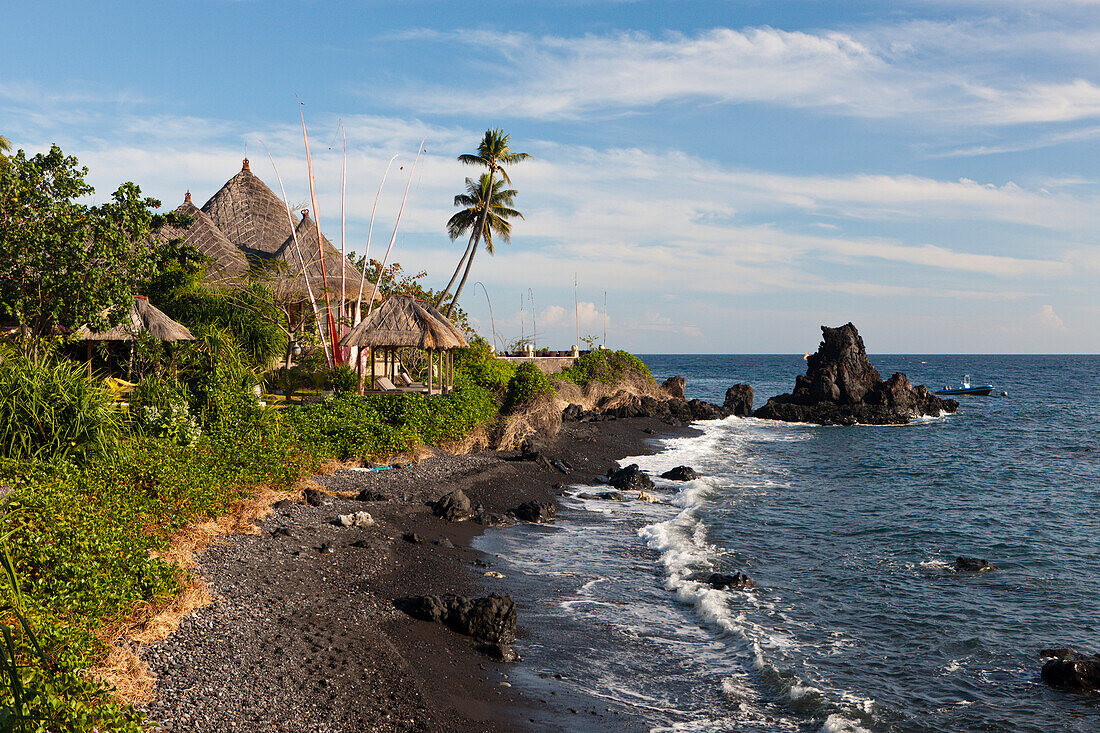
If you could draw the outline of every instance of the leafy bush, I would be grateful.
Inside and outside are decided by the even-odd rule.
[[[181,358],[185,365],[181,374],[190,394],[190,411],[207,431],[251,429],[269,423],[274,417],[260,406],[256,390],[261,380],[250,367],[238,344],[228,332],[215,326],[197,329],[196,341],[188,343]]]
[[[654,380],[648,368],[639,358],[625,351],[612,351],[599,349],[582,355],[571,365],[554,376],[572,381],[582,386],[591,381],[600,381],[608,384],[639,379],[649,382]]]
[[[404,451],[417,445],[439,443],[463,438],[477,425],[492,418],[497,412],[497,405],[489,391],[472,386],[449,394],[429,396],[416,393],[396,395],[366,395],[344,394],[311,405],[287,408],[285,415],[297,441],[314,455],[345,460],[351,458],[380,458]]]
[[[274,359],[282,355],[287,345],[287,336],[276,324],[282,318],[270,301],[263,286],[254,285],[248,288],[219,293],[197,288],[186,289],[173,294],[161,307],[167,315],[192,329],[205,329],[213,326],[224,331],[235,341],[250,367],[267,369]]]
[[[0,482],[15,487],[2,526],[10,531],[8,542],[26,602],[24,616],[35,631],[47,663],[35,658],[27,636],[16,638],[22,663],[21,678],[29,688],[47,694],[34,712],[52,723],[32,730],[79,731],[139,731],[140,715],[131,708],[113,703],[101,685],[85,681],[81,671],[96,663],[107,650],[95,633],[103,624],[127,615],[140,602],[156,603],[177,594],[184,576],[180,568],[154,557],[152,553],[164,549],[171,534],[182,526],[226,513],[259,486],[288,487],[319,464],[297,448],[283,431],[258,432],[224,430],[188,450],[157,439],[134,436],[98,461],[83,465],[0,460]],[[5,705],[14,705],[14,698],[0,686],[0,716]],[[0,622],[13,620],[0,613]]]
[[[503,399],[509,382],[515,374],[516,368],[512,363],[498,357],[492,351],[487,341],[480,336],[471,340],[468,347],[456,350],[454,358],[455,382],[458,386],[476,385],[492,392]]]
[[[332,372],[331,379],[333,390],[338,394],[345,393],[349,393],[357,391],[359,381],[357,372],[348,365],[341,365]]]
[[[121,423],[115,404],[108,390],[89,381],[82,365],[46,356],[36,365],[19,353],[9,350],[0,366],[0,456],[19,459],[36,460],[80,459],[104,454],[116,444]]]
[[[189,413],[189,394],[185,386],[174,377],[152,376],[142,380],[131,397],[130,406],[135,426],[144,434],[165,439],[179,446],[191,446],[196,443],[202,431],[197,421]]]
[[[514,375],[508,384],[504,408],[504,412],[512,412],[528,403],[535,397],[542,394],[549,394],[554,391],[546,375],[533,362],[524,362],[517,367]]]

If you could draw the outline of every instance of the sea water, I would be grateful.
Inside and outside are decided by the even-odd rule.
[[[1100,356],[871,356],[885,377],[898,370],[933,388],[958,384],[965,373],[1009,396],[963,397],[957,414],[894,427],[825,427],[734,418],[698,423],[700,436],[657,440],[652,455],[629,458],[654,475],[662,504],[566,499],[556,526],[520,525],[479,539],[514,585],[525,635],[518,645],[525,657],[512,681],[533,697],[570,696],[580,713],[555,716],[544,726],[568,730],[751,731],[1100,731],[1100,698],[1049,689],[1039,678],[1039,649],[1055,646],[1100,653]],[[721,403],[726,388],[739,381],[754,385],[757,407],[769,396],[790,390],[805,364],[799,356],[643,355],[655,377],[685,376],[688,396]],[[757,584],[751,591],[719,591],[690,579],[697,571],[746,572]],[[956,556],[986,558],[1001,570],[978,574],[952,571]],[[655,476],[681,463],[694,467],[701,478],[680,484]]]

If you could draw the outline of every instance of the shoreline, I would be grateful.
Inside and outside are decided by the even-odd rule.
[[[328,491],[326,506],[282,502],[263,521],[258,535],[233,535],[211,546],[198,559],[198,571],[210,585],[216,601],[190,615],[171,636],[138,652],[158,681],[155,697],[145,708],[163,731],[243,730],[286,731],[526,731],[549,710],[546,703],[524,697],[506,682],[513,665],[493,660],[475,651],[476,642],[441,625],[414,620],[394,608],[393,599],[407,595],[453,593],[478,597],[490,592],[492,561],[470,545],[488,526],[469,521],[450,523],[434,516],[426,504],[459,487],[489,514],[502,514],[526,501],[555,501],[561,484],[589,483],[616,459],[652,452],[654,438],[694,434],[693,427],[675,428],[655,418],[624,418],[563,425],[557,437],[538,441],[545,454],[573,466],[568,476],[542,461],[524,461],[514,452],[483,452],[465,455],[438,454],[405,468],[381,472],[345,470],[313,479]],[[338,527],[337,517],[359,511],[371,513],[375,526]],[[365,489],[385,500],[359,501],[352,497]],[[524,598],[516,598],[522,635]]]

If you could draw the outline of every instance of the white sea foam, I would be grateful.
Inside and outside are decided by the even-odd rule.
[[[707,529],[700,516],[710,494],[719,488],[734,488],[719,477],[707,476],[682,484],[671,503],[681,510],[676,516],[644,526],[637,533],[658,554],[665,573],[665,586],[678,601],[690,605],[702,620],[722,631],[749,655],[755,668],[781,687],[794,707],[813,714],[829,714],[821,730],[828,731],[858,733],[863,730],[856,722],[836,711],[840,708],[870,715],[874,702],[845,691],[826,692],[791,675],[781,675],[769,661],[769,655],[778,653],[783,658],[799,657],[797,638],[755,619],[784,619],[783,615],[763,593],[718,589],[690,579],[695,572],[712,569],[715,559],[729,551],[721,551],[707,541]],[[739,425],[728,420],[703,423],[704,436],[668,441],[662,454],[628,459],[653,473],[681,464],[705,466],[719,448],[726,467],[731,456],[745,458],[741,445],[745,439],[736,429],[750,426],[747,419]],[[746,691],[741,680],[726,677],[722,683],[724,693],[729,697],[741,697]],[[674,727],[663,730],[709,730],[693,722],[687,727]],[[805,439],[796,432],[785,432],[782,437],[788,440]],[[737,485],[738,490],[751,493],[753,487]],[[759,488],[774,488],[773,484]]]

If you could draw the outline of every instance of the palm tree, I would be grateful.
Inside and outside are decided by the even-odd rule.
[[[487,190],[495,191],[494,182],[498,172],[505,183],[511,184],[510,178],[505,167],[530,158],[528,153],[512,153],[509,146],[509,134],[498,128],[486,130],[482,140],[479,144],[477,154],[464,154],[457,157],[458,161],[468,165],[479,165],[488,169]],[[487,219],[483,217],[476,225],[469,228],[470,238],[466,249],[450,281],[437,298],[436,307],[438,307],[446,297],[465,264],[465,271],[462,278],[463,285],[469,274],[478,243],[486,236]],[[462,289],[461,285],[444,313],[449,315],[455,304]],[[456,205],[464,205],[459,203],[456,196]]]
[[[469,232],[472,249],[464,273],[454,297],[450,303],[445,314],[449,316],[466,282],[478,243],[484,241],[486,250],[491,256],[494,252],[494,235],[505,241],[510,241],[511,227],[510,217],[524,218],[522,213],[512,208],[517,191],[504,188],[505,180],[492,181],[492,173],[483,173],[477,182],[470,178],[466,178],[466,193],[455,196],[453,205],[466,207],[453,215],[447,223],[447,230],[452,241]],[[483,227],[483,235],[478,237],[479,227]]]
[[[0,134],[0,154],[8,153],[11,149],[11,141],[6,137]]]

